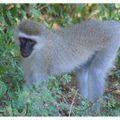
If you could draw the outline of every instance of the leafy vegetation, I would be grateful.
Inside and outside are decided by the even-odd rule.
[[[90,109],[93,105],[86,100],[81,97],[76,89],[76,83],[74,74],[67,74],[63,76],[55,77],[50,75],[48,89],[43,88],[40,83],[35,84],[33,88],[23,88],[24,81],[23,78],[23,74],[22,69],[20,65],[20,60],[19,51],[15,44],[14,37],[14,30],[16,26],[22,19],[29,18],[34,18],[35,20],[45,24],[48,28],[52,28],[65,27],[69,25],[77,23],[83,20],[90,19],[104,19],[111,20],[109,19],[120,21],[120,4],[29,4],[31,5],[25,4],[0,4],[0,63],[0,115],[3,116],[62,116],[81,116],[98,115],[90,111]],[[119,50],[115,66],[110,74],[108,80],[108,84],[104,95],[101,99],[101,111],[99,115],[104,116],[120,116],[120,69],[119,71],[120,65],[120,52]]]

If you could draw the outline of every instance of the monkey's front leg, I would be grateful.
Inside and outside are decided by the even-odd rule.
[[[47,86],[48,84],[48,77],[47,73],[40,71],[42,72],[33,72],[29,73],[28,77],[26,79],[26,85],[31,86],[38,83],[44,84],[44,86]]]

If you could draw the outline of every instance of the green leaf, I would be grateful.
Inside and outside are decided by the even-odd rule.
[[[76,12],[78,13],[82,11],[82,9],[86,6],[83,4],[78,4],[80,5],[76,5]]]
[[[4,17],[0,16],[0,22],[3,22],[4,21]]]
[[[0,81],[0,97],[1,99],[6,92],[7,90],[7,88],[6,84],[2,81]]]
[[[35,17],[39,17],[41,14],[42,13],[38,10],[34,9],[33,8],[32,13]]]

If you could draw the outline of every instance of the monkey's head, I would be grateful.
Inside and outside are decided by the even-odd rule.
[[[21,22],[18,26],[16,30],[16,32],[17,44],[19,45],[21,54],[23,58],[24,57],[25,58],[30,56],[33,52],[34,51],[37,49],[40,49],[44,44],[46,40],[45,41],[45,37],[42,36],[44,36],[44,32],[43,32],[45,28],[37,23],[31,20],[25,20]]]

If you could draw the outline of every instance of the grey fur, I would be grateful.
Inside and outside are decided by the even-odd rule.
[[[47,81],[49,75],[58,75],[76,70],[77,75],[78,79],[78,84],[81,95],[93,102],[95,101],[103,94],[105,83],[106,74],[110,69],[116,56],[116,53],[120,45],[120,25],[118,22],[114,21],[97,21],[91,20],[89,21],[81,22],[81,23],[65,28],[61,28],[60,30],[56,30],[56,31],[49,30],[40,26],[39,32],[42,34],[39,35],[39,41],[38,39],[37,44],[34,48],[34,50],[30,57],[26,58],[23,58],[23,65],[25,73],[25,78],[28,83],[31,83],[35,81],[42,80]],[[29,27],[28,28],[32,33],[33,28]],[[21,22],[21,26],[24,28],[24,27]],[[22,29],[21,27],[20,32]]]
[[[24,20],[19,24],[18,28],[19,30],[29,35],[36,35],[40,34],[39,26],[40,25],[31,20]]]

